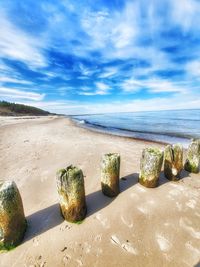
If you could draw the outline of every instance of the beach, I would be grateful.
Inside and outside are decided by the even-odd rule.
[[[200,174],[190,174],[186,171],[182,171],[182,178],[177,182],[169,182],[161,172],[160,185],[156,188],[146,188],[138,183],[138,175],[140,168],[140,159],[143,149],[150,146],[164,148],[164,144],[145,141],[99,133],[79,127],[68,118],[56,116],[49,116],[45,117],[0,118],[0,165],[1,179],[15,181],[20,191],[28,224],[28,228],[22,244],[8,252],[0,253],[0,267],[35,266],[97,266],[105,267],[118,266],[122,267],[131,266],[143,267],[172,266],[180,267],[199,266],[200,255]],[[84,171],[86,196],[88,212],[84,221],[80,225],[64,221],[60,214],[56,184],[56,171],[72,164],[79,167]],[[121,154],[121,166],[120,193],[116,198],[108,198],[102,194],[100,182],[100,163],[102,155],[111,152],[116,152]]]

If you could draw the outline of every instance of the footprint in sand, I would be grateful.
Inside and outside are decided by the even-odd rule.
[[[169,251],[172,245],[167,238],[160,234],[156,234],[156,240],[158,244],[161,251],[165,252]]]
[[[64,225],[60,227],[61,232],[62,231],[71,229],[71,226],[68,225]]]
[[[33,246],[36,247],[39,245],[39,238],[35,237],[37,238],[33,238]]]
[[[85,253],[87,254],[91,252],[91,247],[93,247],[89,244],[87,243],[89,242],[84,242],[83,248]]]
[[[133,227],[133,223],[128,221],[129,220],[126,220],[121,214],[121,219],[122,221],[127,227],[132,228]]]
[[[103,251],[101,248],[97,248],[97,249],[96,253],[97,251],[96,256],[98,257],[102,255]]]
[[[127,240],[127,242],[122,241],[121,243],[119,239],[116,235],[112,235],[110,239],[113,244],[117,245],[124,250],[129,253],[136,255],[138,254],[138,250],[135,248],[134,248],[132,244]]]
[[[102,237],[102,234],[100,234],[96,236],[94,240],[97,241],[101,241]]]
[[[149,209],[147,207],[143,206],[140,206],[136,208],[142,213],[146,215],[149,214]]]
[[[186,206],[190,207],[191,209],[195,209],[197,201],[196,203],[196,200],[192,199],[190,199],[186,204]]]
[[[77,261],[78,266],[83,266],[83,264],[82,260],[78,259],[76,259],[76,263]]]
[[[64,264],[68,264],[71,259],[71,256],[68,254],[66,254],[63,258],[63,262]]]
[[[181,211],[182,209],[182,203],[177,202],[175,203],[178,210]]]
[[[110,225],[107,218],[103,217],[102,214],[98,213],[96,216],[96,219],[101,223],[103,227],[107,229],[110,228]]]
[[[180,218],[179,223],[180,227],[181,227],[187,231],[191,236],[197,239],[200,239],[200,232],[195,230],[191,225],[192,223],[189,219],[185,218]]]
[[[42,256],[41,255],[34,257],[30,257],[28,260],[28,266],[31,267],[29,266],[37,267],[35,266],[39,267],[43,267],[47,266],[47,264],[46,266],[47,262],[42,260]],[[26,264],[25,266],[27,266]]]

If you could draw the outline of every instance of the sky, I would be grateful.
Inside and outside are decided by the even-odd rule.
[[[200,108],[200,1],[196,0],[96,0],[78,0],[74,1],[66,0],[0,0],[0,100],[32,105],[55,113],[72,114],[118,112]]]

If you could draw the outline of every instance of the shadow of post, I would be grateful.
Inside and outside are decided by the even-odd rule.
[[[35,237],[55,227],[60,224],[64,221],[63,217],[61,216],[59,202],[48,207],[34,213],[26,217],[28,225],[23,242],[22,243],[26,242]],[[92,193],[86,196],[87,208],[88,210],[86,218],[90,216],[109,205],[115,198],[110,198],[104,195],[101,190]],[[120,180],[120,194],[134,185],[138,182],[138,174],[134,173],[123,177]]]
[[[88,211],[87,213],[87,217],[89,217],[95,213],[109,205],[116,197],[111,198],[104,195],[101,190],[96,191],[86,196],[87,207]],[[138,174],[136,173],[122,177],[120,180],[120,193],[121,193],[128,189],[132,186],[138,182]]]
[[[60,224],[64,221],[63,217],[61,216],[59,202],[48,207],[34,213],[26,217],[28,225],[23,242],[23,243],[55,227]],[[104,195],[101,190],[92,193],[86,196],[87,208],[87,214],[86,218],[90,216],[104,208],[110,204],[116,198],[110,198]],[[138,173],[135,173],[125,176],[120,179],[120,193],[122,193],[131,187],[138,183],[138,179],[139,175]],[[164,175],[163,170],[160,175],[159,186],[169,182],[169,181]],[[181,180],[189,176],[189,173],[184,170],[181,173]]]
[[[62,223],[64,220],[61,215],[60,212],[60,207],[58,203],[57,203],[34,213],[26,217],[27,221],[27,229],[23,242],[29,241],[31,239],[49,230]]]
[[[165,171],[161,171],[159,178],[159,182],[158,186],[163,186],[161,185],[165,184],[169,182],[173,182],[169,180],[165,177],[164,172]],[[186,178],[190,177],[190,173],[186,171],[183,169],[182,170],[180,174],[180,179],[178,181],[174,181],[175,183]]]

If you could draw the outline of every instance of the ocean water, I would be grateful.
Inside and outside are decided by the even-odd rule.
[[[194,110],[182,110],[160,111],[142,112],[120,113],[99,114],[89,115],[81,115],[73,116],[73,120],[81,126],[84,127],[89,128],[93,130],[116,135],[124,136],[146,140],[156,141],[160,142],[169,143],[173,144],[178,142],[183,144],[184,147],[187,147],[189,143],[191,138],[200,138],[200,109],[196,109]]]

